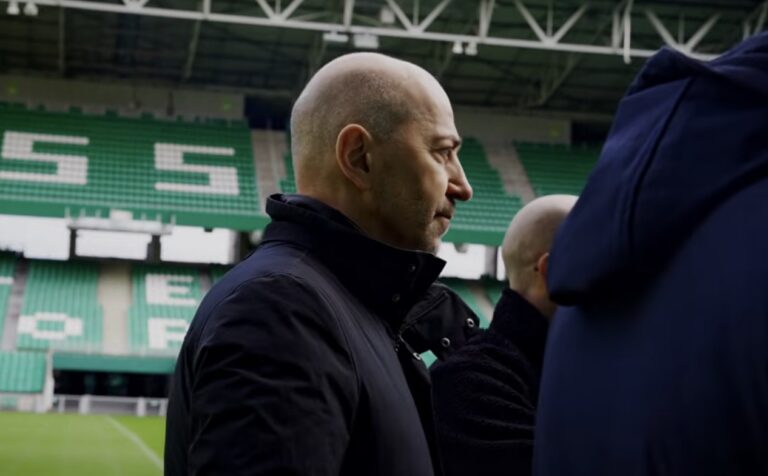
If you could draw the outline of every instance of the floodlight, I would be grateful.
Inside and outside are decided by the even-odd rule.
[[[379,19],[382,24],[390,25],[395,23],[395,15],[392,9],[387,6],[382,6],[381,11],[380,9]]]
[[[468,43],[465,49],[464,53],[469,56],[476,56],[478,53],[478,48],[477,43],[473,42],[469,42],[471,43]]]
[[[334,31],[330,32],[323,33],[323,41],[330,43],[347,43],[349,38],[348,35],[344,34]]]
[[[461,42],[459,41],[455,41],[452,50],[453,54],[463,54],[464,50]]]
[[[20,10],[18,5],[18,1],[13,0],[9,2],[6,12],[9,15],[18,15],[20,14]]]
[[[379,41],[378,36],[371,34],[364,34],[357,34],[353,35],[353,44],[355,48],[364,49],[379,49]]]
[[[34,2],[31,1],[27,2],[24,8],[24,14],[28,16],[37,16],[38,14],[38,8],[37,6]]]

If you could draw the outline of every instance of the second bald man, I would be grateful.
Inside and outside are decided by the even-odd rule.
[[[546,280],[550,248],[557,230],[575,203],[577,197],[568,195],[550,195],[533,200],[516,215],[505,234],[502,253],[509,283],[496,307],[490,327],[484,333],[473,338],[445,361],[432,366],[433,394],[437,433],[446,475],[525,475],[531,473],[536,405],[548,325],[557,307],[549,299]]]

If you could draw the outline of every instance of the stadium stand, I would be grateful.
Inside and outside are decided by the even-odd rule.
[[[292,159],[290,152],[286,153],[284,158],[286,174],[284,178],[280,180],[280,190],[284,193],[296,193],[296,187],[295,176]]]
[[[243,122],[211,121],[195,123],[154,119],[146,114],[140,118],[129,118],[112,115],[93,116],[74,111],[64,113],[32,110],[13,105],[0,106],[0,139],[2,143],[2,162],[0,166],[0,213],[62,217],[68,215],[108,216],[113,209],[132,212],[134,218],[157,219],[184,225],[250,230],[262,227],[268,221],[260,211],[249,130]]]
[[[456,212],[449,231],[445,238],[447,241],[483,244],[498,246],[502,242],[504,234],[512,218],[522,206],[522,202],[519,197],[507,195],[498,172],[491,166],[480,142],[471,138],[464,140],[460,153],[460,158],[466,174],[474,192],[472,200],[465,202],[456,202]]]
[[[99,303],[97,291],[99,276],[99,266],[93,263],[77,262],[31,261],[28,274],[21,313],[17,329],[17,349],[80,349],[90,351],[100,351],[102,342],[103,312]]]
[[[128,314],[130,347],[136,353],[174,353],[179,349],[189,324],[203,295],[201,287],[199,271],[195,268],[188,268],[165,266],[135,265],[132,272],[132,303]]]
[[[38,393],[43,391],[45,379],[46,359],[45,355],[40,352],[0,352],[0,393]]]
[[[596,162],[600,152],[596,147],[572,147],[567,145],[519,143],[515,145],[520,160],[523,164],[535,193],[539,196],[554,194],[567,194],[580,195],[589,174]]]
[[[4,253],[0,253],[0,337],[2,337],[2,333],[4,328],[5,320],[8,308],[8,302],[12,288],[14,276],[15,262],[16,260],[14,255]]]

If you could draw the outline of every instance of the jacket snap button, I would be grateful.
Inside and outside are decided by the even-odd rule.
[[[448,348],[450,346],[451,342],[449,338],[445,337],[441,339],[441,344],[444,348]]]
[[[400,294],[397,294],[397,293],[393,295],[391,299],[393,303],[396,303],[400,301]]]
[[[421,360],[421,357],[419,353],[415,352],[411,355],[413,355],[414,359],[419,360]]]
[[[470,329],[471,328],[475,327],[475,321],[470,318],[468,318],[467,321],[467,325]]]
[[[408,266],[408,272],[412,273],[415,272],[416,268],[416,265],[412,264]]]

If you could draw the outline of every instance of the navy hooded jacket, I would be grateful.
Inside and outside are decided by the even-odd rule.
[[[713,62],[701,63],[666,48],[649,60],[621,102],[606,145],[578,203],[561,228],[551,251],[549,285],[553,299],[562,305],[550,331],[540,393],[533,467],[537,475],[683,475],[768,474],[768,33],[746,41]]]

